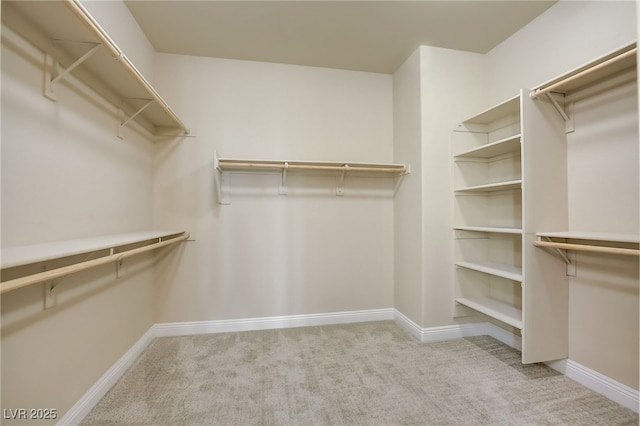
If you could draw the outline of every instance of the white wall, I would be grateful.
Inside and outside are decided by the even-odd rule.
[[[574,231],[617,232],[637,233],[639,212],[638,131],[637,85],[628,83],[575,103],[575,132],[567,134],[569,205],[569,228]],[[487,106],[512,96],[521,88],[531,88],[588,62],[637,38],[636,2],[583,1],[561,1],[500,45],[487,54],[490,95]],[[638,259],[579,254],[577,260],[577,277],[570,279],[569,334],[569,358],[636,389],[638,385]]]
[[[234,158],[363,162],[393,162],[391,77],[387,75],[296,66],[159,54],[156,66],[159,88],[178,113],[188,118],[195,138],[160,143],[156,152],[154,194],[156,227],[187,226],[197,241],[187,244],[180,263],[165,262],[159,269],[155,305],[158,322],[209,320],[346,311],[393,307],[393,180],[346,178],[344,197],[335,197],[336,178],[288,177],[289,195],[278,195],[279,175],[232,175],[222,187],[231,204],[220,207],[215,196],[213,159],[216,149],[221,157]],[[175,271],[175,278],[166,278],[168,271]]]
[[[414,322],[421,323],[423,314],[423,264],[424,260],[423,247],[424,236],[423,223],[423,191],[421,89],[420,58],[420,48],[413,53],[393,75],[394,125],[394,162],[411,163],[411,174],[405,177],[396,195],[394,203],[394,255],[395,259],[394,280],[394,307]]]
[[[421,322],[424,328],[452,324],[453,300],[453,231],[453,194],[452,169],[453,165],[451,143],[452,132],[460,122],[475,113],[486,95],[484,67],[484,55],[446,49],[422,46],[420,50],[421,94],[423,189],[424,269],[423,296],[424,310]],[[459,318],[454,321],[470,321],[472,318]]]
[[[152,225],[152,194],[153,144],[134,127],[126,129],[124,140],[117,139],[117,111],[85,86],[73,79],[60,84],[57,103],[42,96],[44,54],[2,24],[2,65],[1,181],[2,189],[1,224],[1,248],[149,229]],[[3,294],[1,300],[1,367],[2,408],[53,408],[60,419],[82,396],[152,325],[153,259],[151,255],[142,255],[127,261],[127,276],[116,280],[113,263],[57,280],[56,306],[45,310],[43,285],[39,284]],[[38,269],[54,267],[52,263],[35,265]]]
[[[635,1],[587,1],[561,0],[530,23],[493,49],[487,54],[489,95],[485,107],[489,107],[516,95],[521,88],[531,88],[575,68],[636,39],[636,20]]]
[[[83,2],[83,5],[105,31],[113,40],[124,53],[125,55],[152,85],[155,81],[155,69],[154,65],[155,57],[155,50],[135,19],[131,14],[123,0],[115,0],[101,1],[89,0]]]

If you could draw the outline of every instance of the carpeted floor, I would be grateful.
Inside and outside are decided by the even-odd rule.
[[[420,343],[390,321],[357,324],[163,338],[156,339],[128,371],[84,420],[84,425],[299,425],[480,425],[484,424],[533,425],[638,425],[638,414],[615,403],[543,365],[521,365],[518,352],[490,337],[483,336],[432,343]]]

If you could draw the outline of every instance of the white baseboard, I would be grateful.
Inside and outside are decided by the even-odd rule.
[[[57,425],[77,425],[84,419],[95,406],[131,366],[153,340],[156,336],[151,327],[114,365],[110,368],[58,422]]]
[[[457,338],[484,335],[488,335],[518,350],[522,350],[521,338],[491,323],[484,323],[466,324],[438,327],[423,328],[397,310],[394,313],[394,319],[398,325],[422,342],[427,342]],[[588,388],[634,411],[639,413],[639,395],[638,391],[571,360],[560,360],[545,363],[555,370]]]
[[[428,342],[473,336],[488,335],[516,349],[521,349],[520,337],[490,323],[475,323],[423,328],[395,308],[315,314],[228,320],[155,324],[112,366],[58,422],[59,425],[74,425],[79,424],[156,337],[162,337],[231,332],[315,326],[387,320],[393,320],[402,328],[421,342]],[[626,386],[570,360],[561,360],[546,363],[551,367],[588,388],[595,391],[624,406],[638,412],[638,391]]]
[[[201,321],[195,322],[165,323],[157,324],[152,327],[157,337],[177,336],[203,334],[274,329],[351,323],[387,320],[394,320],[394,308],[316,314],[253,318],[230,320]]]
[[[480,323],[472,323],[423,328],[399,311],[395,310],[394,315],[394,319],[398,325],[422,342],[428,342],[475,336],[489,335],[506,344],[517,349],[521,349],[520,337],[516,336],[509,332],[488,322]]]
[[[546,362],[548,366],[590,389],[636,412],[639,412],[639,391],[627,386],[569,359],[565,360],[561,360]]]

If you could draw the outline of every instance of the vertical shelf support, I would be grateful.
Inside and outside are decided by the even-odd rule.
[[[45,79],[44,96],[53,101],[57,101],[57,96],[56,91],[57,83],[66,77],[77,67],[97,51],[102,45],[98,43],[90,43],[93,47],[68,67],[62,71],[59,63],[56,59],[51,57],[49,54],[45,53]],[[53,72],[49,71],[49,64],[51,61],[50,56],[53,61]]]
[[[336,189],[336,195],[339,196],[343,196],[344,194],[344,180],[346,175],[349,170],[349,165],[345,164],[341,174],[340,179],[338,185]]]
[[[283,167],[281,181],[279,192],[280,195],[287,195],[288,193],[287,180],[287,173],[289,165],[288,162],[285,162]]]
[[[218,204],[223,205],[230,205],[230,203],[223,198],[222,187],[223,174],[219,164],[219,160],[218,158],[217,151],[214,151],[214,182]]]

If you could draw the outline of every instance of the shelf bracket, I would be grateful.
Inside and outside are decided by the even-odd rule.
[[[57,101],[57,96],[56,91],[57,83],[69,75],[74,69],[80,65],[98,50],[102,45],[98,43],[90,43],[93,47],[69,66],[62,71],[59,62],[52,57],[47,53],[45,53],[45,77],[44,96],[53,101]],[[53,60],[53,72],[49,70],[48,64]]]
[[[281,182],[279,190],[279,194],[282,195],[287,195],[288,193],[287,180],[287,173],[289,165],[287,161],[286,163],[285,161],[282,173]]]
[[[573,264],[572,263],[568,256],[568,254],[567,250],[559,249],[561,248],[552,247],[553,250],[560,255],[565,262],[568,266],[568,267]],[[544,241],[552,242],[552,240],[548,237],[542,237],[546,240]]]
[[[217,151],[214,151],[214,182],[218,204],[223,205],[230,205],[230,202],[226,201],[223,197],[222,189],[223,173],[219,165],[219,161]]]
[[[408,164],[405,172],[398,176],[396,180],[393,193],[396,194],[405,176],[409,175],[411,172],[411,166],[412,165]]]
[[[119,125],[117,134],[118,138],[123,139],[122,129],[127,125],[137,116],[141,113],[148,107],[156,101],[153,99],[147,99],[144,98],[140,99],[133,99],[136,100],[142,100],[147,102],[133,114],[129,117],[125,119],[124,112],[120,109],[121,119]]]
[[[57,295],[54,291],[56,287],[56,283],[53,281],[46,281],[44,284],[44,310],[49,309],[55,306],[57,302]]]
[[[346,175],[349,170],[349,165],[345,164],[340,177],[336,190],[336,196],[343,196],[344,194],[344,180]]]

